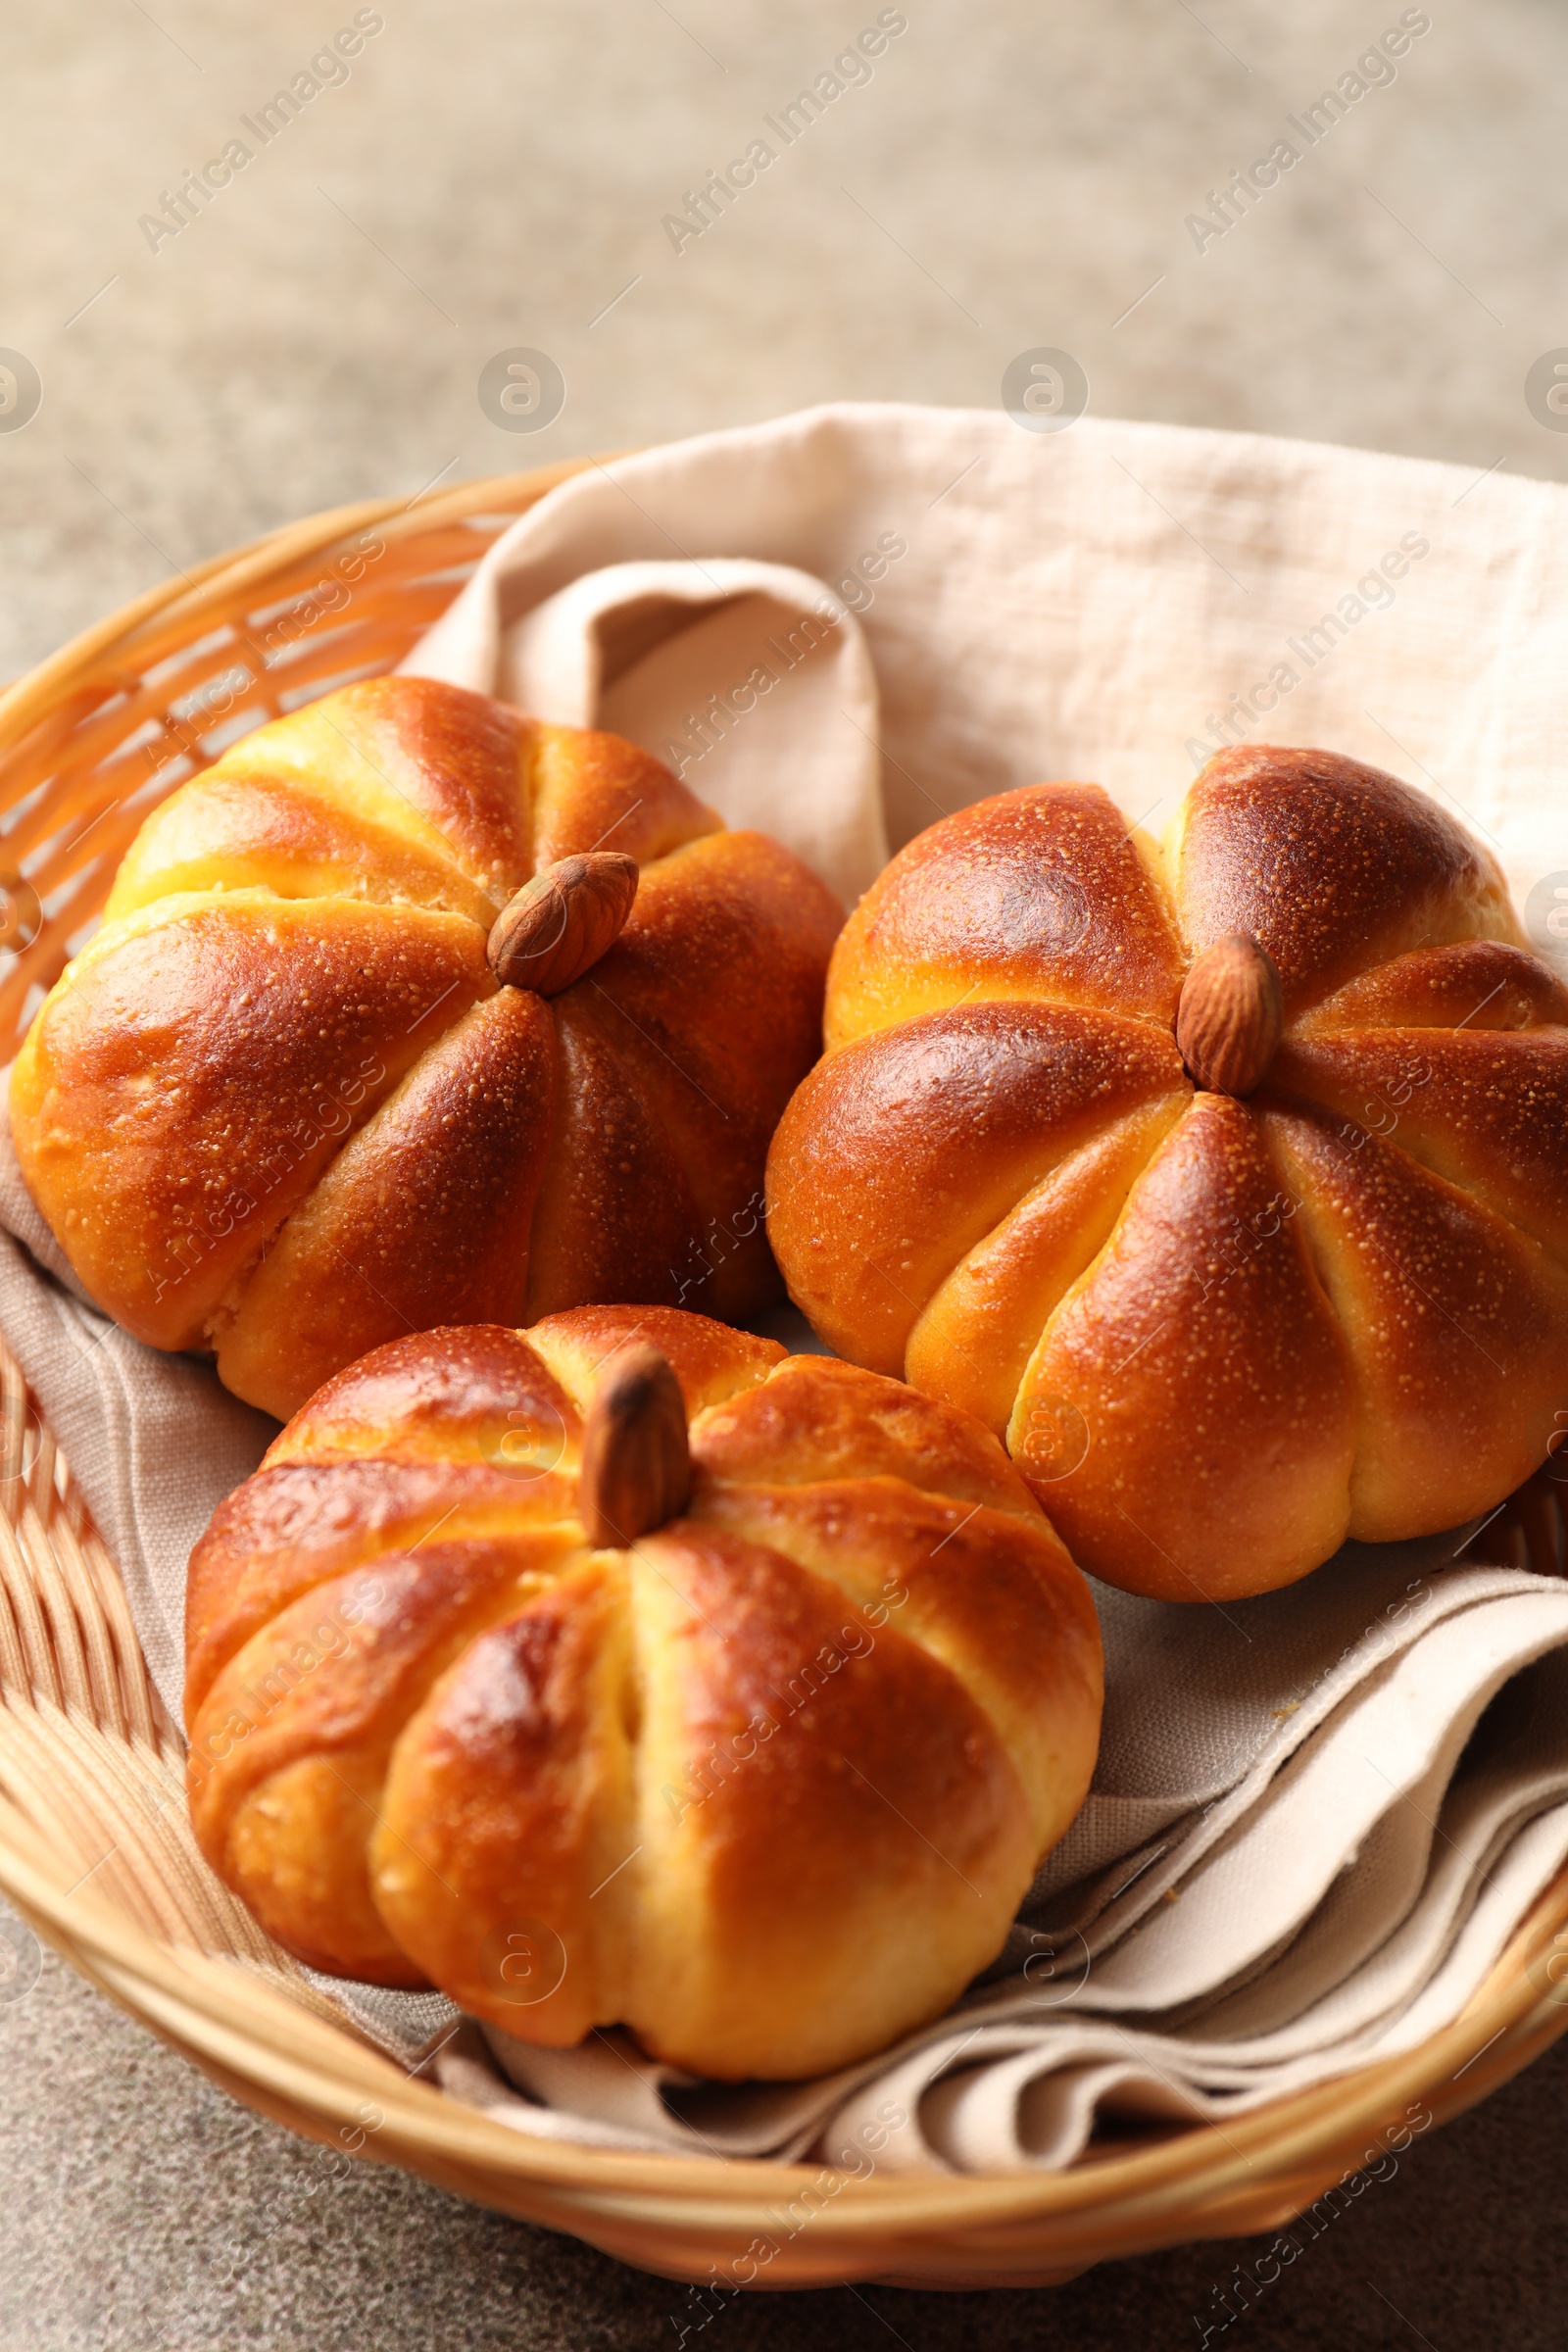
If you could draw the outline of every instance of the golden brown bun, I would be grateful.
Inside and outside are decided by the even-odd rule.
[[[776,1133],[768,1166],[769,1233],[793,1297],[839,1352],[966,1407],[1004,1439],[1083,1565],[1111,1582],[1167,1599],[1229,1598],[1300,1577],[1351,1536],[1378,1541],[1432,1533],[1493,1508],[1540,1462],[1568,1394],[1568,994],[1526,950],[1496,866],[1441,808],[1392,778],[1327,753],[1260,748],[1222,753],[1198,777],[1164,851],[1135,836],[1098,787],[1051,784],[1003,795],[935,824],[895,858],[850,917],[829,969],[826,1056],[801,1086]],[[1284,1037],[1249,1098],[1195,1090],[1172,1035],[1182,981],[1200,954],[1240,931],[1267,951],[1284,996]]]
[[[490,1326],[433,1332],[388,1346],[337,1376],[284,1430],[260,1471],[221,1506],[193,1556],[186,1604],[191,1809],[204,1853],[275,1936],[311,1965],[393,1985],[438,1984],[469,2011],[542,2044],[570,2044],[593,2027],[624,2022],[656,2056],[723,2079],[807,2076],[854,2061],[943,2009],[997,1951],[1041,1856],[1060,1838],[1088,1791],[1102,1696],[1099,1631],[1087,1585],[994,1437],[953,1409],[872,1374],[671,1310],[590,1307],[518,1331]],[[695,1481],[687,1512],[623,1550],[590,1550],[577,1512],[583,1416],[609,1363],[639,1340],[662,1350],[688,1405]]]
[[[818,1051],[821,984],[841,914],[829,893],[791,853],[760,833],[729,833],[657,760],[614,736],[536,723],[489,698],[424,679],[392,677],[349,687],[248,736],[153,812],[122,865],[100,931],[61,978],[32,1026],[12,1076],[12,1127],[27,1185],[89,1293],[135,1336],[159,1348],[211,1349],[227,1387],[282,1418],[340,1365],[398,1334],[441,1322],[524,1319],[593,1298],[677,1301],[694,1291],[718,1315],[746,1318],[779,1294],[760,1210],[764,1150],[782,1104]],[[544,864],[605,847],[641,862],[636,901],[619,938],[587,973],[549,1001],[491,976],[486,934],[510,897]]]

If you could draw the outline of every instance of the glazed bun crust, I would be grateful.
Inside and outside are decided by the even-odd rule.
[[[1170,868],[1176,924],[1192,957],[1230,932],[1245,931],[1265,947],[1279,973],[1288,1014],[1297,1013],[1341,984],[1406,952],[1481,938],[1514,940],[1518,929],[1499,869],[1439,804],[1381,771],[1335,754],[1259,746],[1223,752],[1205,765],[1187,798],[1173,843]]]
[[[958,812],[907,846],[866,894],[834,951],[825,1019],[830,1050],[791,1101],[768,1158],[769,1230],[792,1295],[837,1350],[973,1411],[1006,1444],[1078,1559],[1106,1580],[1167,1599],[1222,1599],[1271,1589],[1308,1572],[1348,1537],[1382,1541],[1433,1533],[1494,1508],[1538,1464],[1560,1422],[1568,1319],[1568,993],[1527,950],[1494,862],[1434,803],[1381,772],[1326,753],[1250,748],[1222,754],[1200,774],[1164,846],[1133,838],[1107,797],[1087,785],[1035,786]],[[1172,1035],[1182,981],[1200,954],[1239,931],[1265,949],[1281,983],[1284,1032],[1256,1089],[1242,1100],[1194,1086]]]
[[[154,811],[122,863],[100,929],[35,1018],[12,1074],[12,1125],[24,1179],[86,1288],[127,1330],[155,1347],[211,1351],[227,1387],[284,1418],[342,1364],[399,1333],[443,1321],[522,1321],[593,1298],[676,1302],[694,1287],[719,1315],[751,1316],[779,1293],[761,1215],[762,1165],[773,1123],[819,1049],[821,989],[840,909],[795,856],[760,833],[731,833],[656,759],[612,735],[537,723],[488,698],[430,680],[392,677],[352,685],[249,735]],[[638,896],[618,939],[584,975],[550,1000],[495,980],[486,958],[487,934],[511,897],[544,865],[608,846],[639,860]]]
[[[1041,1857],[1061,1836],[1087,1793],[1098,1742],[1102,1676],[1089,1589],[996,1438],[948,1406],[867,1372],[667,1309],[585,1308],[516,1329],[444,1329],[389,1345],[339,1375],[288,1425],[258,1473],[221,1506],[193,1557],[186,1603],[191,1805],[203,1852],[276,1937],[314,1966],[393,1985],[438,1984],[469,2011],[524,2038],[559,2046],[621,2022],[657,2056],[719,2079],[808,2076],[865,2055],[943,2008],[996,1953]],[[576,1486],[587,1406],[622,1348],[657,1346],[674,1369],[688,1412],[695,1481],[686,1512],[621,1551],[589,1548]]]

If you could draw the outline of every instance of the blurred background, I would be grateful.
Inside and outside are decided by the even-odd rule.
[[[283,520],[338,503],[753,420],[833,397],[996,406],[1007,361],[1030,347],[1066,348],[1088,373],[1092,412],[1339,441],[1559,478],[1568,474],[1568,416],[1526,402],[1528,370],[1568,338],[1564,118],[1568,105],[1568,13],[1544,0],[1328,0],[1295,12],[1243,0],[1104,0],[1092,10],[1028,0],[917,0],[884,11],[865,0],[620,0],[619,6],[288,0],[246,13],[204,0],[74,0],[7,14],[0,40],[8,220],[0,343],[35,371],[42,401],[22,429],[0,430],[1,668],[12,674],[148,583]],[[520,347],[554,361],[565,397],[510,416],[478,396],[487,362]],[[1284,139],[1300,157],[1227,226],[1211,200]],[[775,157],[704,223],[687,200],[760,139]],[[905,26],[843,74],[833,64],[878,19]],[[1356,65],[1389,30],[1407,45],[1364,76]],[[0,416],[14,427],[34,395],[29,375],[20,378]],[[825,76],[843,89],[791,120],[785,111]],[[1345,111],[1304,114],[1329,90]]]
[[[1091,10],[1034,0],[798,0],[786,11],[752,0],[282,0],[249,13],[199,0],[68,0],[0,22],[6,236],[0,299],[0,677],[182,566],[312,510],[752,420],[837,397],[996,407],[1009,361],[1045,345],[1079,361],[1093,413],[1344,442],[1554,479],[1568,479],[1568,419],[1547,399],[1568,352],[1568,13],[1544,0],[1329,0],[1296,11],[1240,0],[1105,0]],[[0,1958],[0,2346],[628,2346],[698,2341],[685,2293],[371,2166],[323,2188],[306,2148],[229,2102],[33,1946],[19,1924]],[[1419,2150],[1235,2330],[1251,2345],[1559,2344],[1566,2207],[1558,2143],[1568,2054],[1564,2044],[1524,2081]],[[704,2345],[1189,2345],[1243,2245],[1210,2245],[1104,2270],[1056,2294],[929,2297],[871,2287],[721,2308]],[[1225,192],[1285,141],[1298,159],[1245,203]],[[518,350],[550,363],[509,379]]]

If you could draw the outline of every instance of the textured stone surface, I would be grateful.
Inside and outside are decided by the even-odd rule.
[[[345,84],[319,94],[177,235],[150,251],[137,220],[242,127],[353,13],[348,0],[283,0],[260,13],[190,0],[14,13],[0,36],[8,264],[0,341],[32,359],[44,404],[25,432],[0,436],[3,662],[30,661],[138,588],[264,527],[342,500],[684,433],[840,395],[988,405],[1020,350],[1063,346],[1088,369],[1094,411],[1339,440],[1561,477],[1568,442],[1531,418],[1521,389],[1530,362],[1568,337],[1559,285],[1568,198],[1560,158],[1568,18],[1544,0],[1451,0],[1398,65],[1224,236],[1198,253],[1184,219],[1269,146],[1400,11],[1345,0],[1286,13],[1256,0],[1111,0],[1092,10],[1031,0],[909,0],[907,31],[790,148],[762,127],[878,11],[840,0],[687,0],[522,9],[505,0],[392,0]],[[479,410],[477,376],[494,353],[542,347],[564,373],[565,408],[538,434],[504,433]],[[760,134],[783,151],[728,214],[676,253],[661,223],[691,188]]]
[[[1568,478],[1568,443],[1529,414],[1525,370],[1568,335],[1560,289],[1568,192],[1561,166],[1568,18],[1543,0],[1433,0],[1433,30],[1239,224],[1199,254],[1183,222],[1400,16],[1347,0],[1288,13],[1249,0],[1115,0],[1090,10],[1024,0],[906,0],[909,30],[716,223],[676,255],[660,222],[876,17],[834,0],[687,0],[525,8],[510,0],[384,0],[385,30],[178,235],[150,252],[137,221],[308,62],[354,8],[298,0],[244,13],[208,0],[79,1],[0,26],[7,263],[0,339],[38,368],[44,405],[24,433],[0,433],[0,674],[10,674],[144,586],[261,529],[331,503],[751,419],[836,395],[987,405],[1020,350],[1064,347],[1087,368],[1096,412],[1302,435],[1445,458],[1486,468]],[[164,2347],[638,2347],[677,2341],[681,2291],[373,2166],[323,2186],[312,2152],[240,2110],[50,1960],[31,1994],[0,2009],[0,2348]],[[1568,2195],[1559,2151],[1566,2050],[1470,2119],[1422,2140],[1214,2344],[1544,2348],[1560,2343]],[[1217,2315],[1210,2290],[1262,2244],[1199,2246],[1100,2272],[1056,2293],[932,2297],[876,2289],[756,2301],[726,2310],[688,2344],[1033,2348],[1191,2345]],[[533,436],[502,432],[476,398],[485,362],[514,345],[548,351],[567,386],[560,417]]]
[[[478,2210],[405,2175],[363,2164],[338,2183],[324,2179],[317,2151],[245,2112],[50,1958],[29,1996],[0,2011],[0,2345],[12,2352],[203,2352],[252,2344],[311,2352],[633,2352],[675,2343],[695,2316],[681,2287],[632,2272],[573,2241]],[[1560,2043],[1531,2073],[1445,2131],[1428,2132],[1331,2220],[1297,2225],[1302,2252],[1227,2328],[1214,2292],[1264,2258],[1273,2237],[1200,2244],[1098,2270],[1057,2290],[936,2295],[878,2287],[737,2298],[685,2338],[693,2352],[871,2352],[899,2341],[916,2352],[1178,2352],[1215,2325],[1209,2345],[1345,2352],[1395,2345],[1560,2352],[1568,2194],[1560,2154],[1568,2045]]]

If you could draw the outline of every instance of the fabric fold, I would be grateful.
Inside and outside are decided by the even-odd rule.
[[[728,820],[779,834],[850,902],[895,848],[948,809],[1048,776],[1102,781],[1129,818],[1158,829],[1196,765],[1229,742],[1321,743],[1410,776],[1494,842],[1540,953],[1558,953],[1537,915],[1568,868],[1568,808],[1557,779],[1568,710],[1568,491],[1351,451],[1094,419],[1042,438],[997,414],[886,405],[827,408],[588,468],[508,529],[405,667],[512,697],[543,718],[615,728],[663,758]],[[1468,1527],[1401,1545],[1350,1545],[1298,1587],[1221,1608],[1158,1603],[1096,1587],[1108,1662],[1104,1737],[1093,1792],[1023,1904],[1005,1949],[948,2016],[830,2080],[737,2086],[691,2082],[610,2029],[564,2052],[460,2021],[445,2002],[317,1980],[366,2033],[519,2132],[595,2146],[818,2160],[933,2172],[1071,2164],[1100,2131],[1229,2118],[1265,2099],[1420,2043],[1473,1997],[1525,1910],[1568,1863],[1568,1585],[1487,1560]],[[27,1196],[0,1124],[0,1323],[121,1569],[155,1683],[180,1719],[184,1560],[218,1501],[256,1467],[274,1425],[222,1392],[208,1364],[141,1348],[86,1302]],[[798,1316],[778,1310],[771,1336],[814,1347]]]

